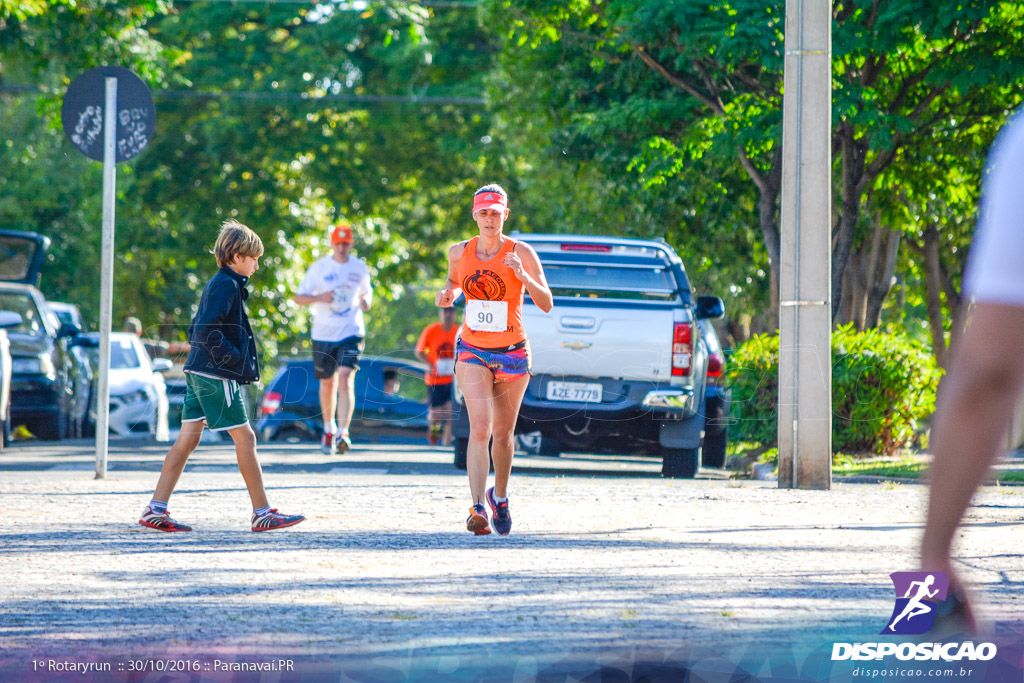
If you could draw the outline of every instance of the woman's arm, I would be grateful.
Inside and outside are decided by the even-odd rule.
[[[458,295],[460,291],[458,279],[458,264],[466,244],[464,241],[451,246],[448,253],[448,272],[444,290],[440,290],[435,300],[435,304],[440,307],[450,307]]]
[[[518,241],[514,250],[506,255],[504,263],[513,270],[517,278],[523,282],[535,304],[545,312],[549,312],[553,305],[553,297],[545,277],[542,266],[536,253],[530,245]]]

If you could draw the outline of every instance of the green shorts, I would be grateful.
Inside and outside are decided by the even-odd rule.
[[[232,380],[218,379],[186,372],[186,390],[182,414],[182,423],[199,421],[205,419],[207,427],[214,432],[227,430],[248,424],[248,419],[239,384]]]

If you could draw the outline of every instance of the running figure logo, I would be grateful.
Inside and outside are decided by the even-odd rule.
[[[933,625],[936,615],[936,608],[946,598],[949,581],[947,574],[940,572],[895,572],[889,575],[893,582],[896,596],[894,609],[887,625],[881,634],[920,635],[926,633]]]

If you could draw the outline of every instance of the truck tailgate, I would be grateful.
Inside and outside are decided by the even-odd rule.
[[[671,376],[671,361],[674,315],[673,307],[653,304],[626,307],[576,306],[559,306],[558,301],[547,315],[527,300],[523,308],[523,321],[533,355],[533,375],[600,377],[655,381],[668,381]]]

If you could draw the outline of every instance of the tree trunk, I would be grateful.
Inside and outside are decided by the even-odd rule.
[[[780,261],[781,241],[778,207],[781,189],[782,167],[781,145],[778,145],[767,174],[758,175],[755,168],[743,166],[758,188],[760,195],[758,206],[759,212],[759,222],[770,262],[769,280],[770,284],[770,298],[769,317],[774,327],[778,325],[779,313]]]
[[[854,321],[855,317],[855,311],[853,303],[856,298],[856,291],[858,287],[856,270],[858,271],[859,253],[852,254],[845,273],[842,279],[842,294],[841,303],[838,310],[833,318],[833,323],[837,325],[843,325]]]
[[[938,367],[945,368],[946,350],[945,336],[942,312],[942,290],[941,267],[939,255],[939,234],[934,224],[928,227],[924,233],[924,250],[926,281],[926,309],[931,331],[933,350]]]
[[[833,320],[837,320],[842,300],[844,275],[849,259],[859,217],[865,169],[866,153],[866,143],[854,139],[852,126],[842,123],[837,134],[840,138],[840,147],[842,152],[841,206],[838,227],[833,236],[833,249],[831,267],[832,312]]]
[[[901,238],[901,232],[884,228],[880,224],[876,226],[876,231],[886,233],[880,247],[879,258],[876,265],[876,270],[871,282],[868,292],[864,321],[865,329],[878,327],[884,302],[891,290],[895,273]]]

